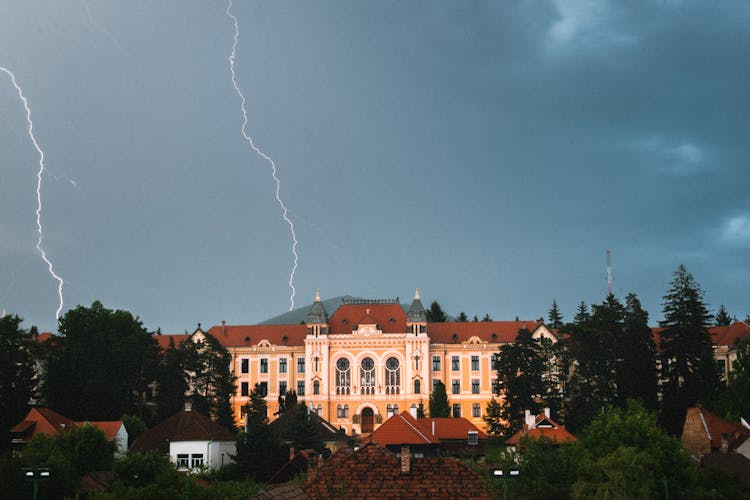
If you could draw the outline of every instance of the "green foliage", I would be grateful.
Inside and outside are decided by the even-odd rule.
[[[715,410],[723,415],[726,420],[733,421],[738,421],[741,416],[747,418],[750,414],[750,337],[746,337],[737,344],[737,358],[733,363],[733,368],[728,377],[728,385],[726,390],[715,402],[713,406]]]
[[[59,330],[61,337],[57,339],[58,346],[49,359],[45,381],[45,394],[50,406],[61,413],[75,420],[116,420],[123,414],[135,414],[144,419],[145,413],[144,396],[156,378],[159,356],[156,342],[143,326],[139,319],[126,311],[107,309],[97,300],[89,307],[79,306],[68,311],[59,321]]]
[[[441,381],[436,381],[429,399],[429,416],[432,418],[442,418],[451,416],[451,411],[445,386]]]
[[[429,309],[425,310],[427,322],[443,322],[447,321],[447,317],[445,313],[440,305],[437,301],[433,301],[430,305]]]
[[[113,470],[118,475],[118,480],[122,487],[143,488],[153,484],[166,490],[175,490],[181,488],[182,476],[178,471],[175,464],[170,460],[168,456],[157,452],[147,452],[145,453],[130,453],[114,462]],[[113,486],[115,490],[120,486]]]
[[[557,445],[546,439],[537,440],[526,438],[522,438],[519,444],[520,455],[519,462],[519,476],[517,481],[512,481],[511,486],[516,498],[545,499],[564,499],[568,497],[568,492],[577,475],[577,468],[582,452],[580,448],[574,445]]]
[[[425,414],[423,402],[422,404],[421,400],[417,408],[417,418],[425,418]]]
[[[463,312],[460,312],[458,317],[457,317],[456,321],[461,322],[466,322],[468,321],[468,317],[466,313],[462,311]]]
[[[629,399],[639,399],[648,410],[657,410],[657,386],[656,349],[651,329],[648,325],[648,314],[642,307],[638,298],[633,292],[626,296],[626,303],[624,317],[624,329],[619,346],[618,358],[623,360],[618,365],[617,381],[618,389],[618,399],[620,403]]]
[[[319,429],[314,423],[306,405],[302,402],[295,405],[289,410],[289,415],[291,422],[288,435],[284,436],[286,441],[290,441],[289,444],[297,450],[312,449],[322,452],[324,447],[322,439],[320,435]]]
[[[6,315],[0,319],[0,402],[0,452],[8,448],[10,444],[9,429],[21,421],[29,409],[29,402],[36,392],[37,388],[37,375],[31,352],[31,339],[29,333],[19,327],[23,319],[15,315]]]
[[[184,408],[185,397],[188,387],[185,371],[183,353],[174,345],[174,339],[170,338],[169,346],[162,354],[159,366],[158,375],[158,381],[156,421],[160,422],[173,415]]]
[[[490,402],[488,402],[485,411],[485,413],[482,418],[486,425],[486,432],[491,436],[498,436],[503,433],[504,427],[503,422],[501,418],[502,406],[497,402],[493,396]]]
[[[714,321],[715,326],[728,326],[732,324],[732,318],[728,312],[723,304],[721,304],[719,310],[715,316]]]
[[[136,438],[148,430],[147,425],[138,417],[134,415],[127,415],[122,415],[121,420],[122,420],[128,434],[128,447],[134,442]]]
[[[686,409],[698,402],[711,401],[720,383],[713,357],[712,344],[707,328],[712,319],[703,300],[703,292],[693,277],[682,264],[675,273],[671,286],[664,298],[663,308],[664,320],[660,321],[662,328],[660,344],[662,359],[663,400],[662,417],[663,424],[669,432],[676,435],[681,431]]]

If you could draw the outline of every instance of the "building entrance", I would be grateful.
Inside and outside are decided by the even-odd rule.
[[[361,432],[364,434],[368,434],[373,432],[374,422],[374,413],[372,409],[367,407],[362,409],[361,416]]]

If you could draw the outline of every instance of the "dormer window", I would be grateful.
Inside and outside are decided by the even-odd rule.
[[[468,445],[478,445],[478,432],[476,431],[468,431]]]

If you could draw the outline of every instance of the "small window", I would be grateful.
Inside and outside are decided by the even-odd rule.
[[[452,416],[455,418],[460,418],[461,416],[461,404],[456,403],[452,405]]]
[[[249,395],[249,383],[247,382],[241,382],[241,396],[246,397]]]
[[[345,404],[344,407],[344,417],[347,418],[349,417],[349,408],[348,404]]]
[[[474,371],[479,371],[480,369],[479,356],[477,355],[472,355],[471,358],[471,370]]]
[[[279,361],[279,373],[287,373],[287,358],[280,358]]]
[[[305,394],[305,382],[303,381],[297,381],[297,389],[296,391],[298,396],[304,396]]]
[[[473,403],[472,406],[472,417],[477,418],[481,417],[481,408],[480,403]]]
[[[260,373],[268,373],[268,359],[266,358],[261,358],[260,361]]]
[[[452,394],[460,394],[460,380],[456,379],[452,380]]]
[[[433,372],[439,372],[441,369],[441,360],[440,356],[433,356],[432,361],[432,368]]]
[[[204,456],[201,452],[200,454],[192,454],[191,457],[191,468],[198,468],[203,467],[204,463]]]
[[[241,360],[241,374],[245,374],[249,373],[249,360],[248,358],[244,358],[242,359]]]
[[[460,369],[460,361],[459,356],[452,356],[451,361],[452,365],[451,367],[452,371],[459,371]]]
[[[471,445],[478,445],[478,432],[474,431],[469,431],[468,434],[468,444]]]
[[[177,454],[177,467],[180,468],[188,468],[189,466],[189,455],[187,454]]]
[[[305,358],[301,357],[297,359],[297,372],[300,373],[305,373]]]
[[[313,384],[313,394],[315,395],[319,395],[320,393],[320,383],[317,379]]]
[[[421,392],[421,384],[420,380],[416,379],[415,381],[414,379],[414,393],[416,394],[420,394]]]
[[[282,396],[286,394],[287,390],[287,382],[285,381],[280,381],[279,384],[279,394],[282,395]]]
[[[259,395],[262,397],[266,397],[268,393],[268,383],[266,382],[261,382],[258,384],[259,388]]]
[[[498,370],[499,366],[499,357],[497,354],[493,354],[492,357],[492,370]]]
[[[472,382],[472,394],[479,394],[480,392],[480,383],[479,379],[473,379]]]

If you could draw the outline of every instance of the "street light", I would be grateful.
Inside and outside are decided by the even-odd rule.
[[[48,468],[41,467],[39,468],[23,468],[24,476],[26,481],[33,481],[33,499],[36,500],[38,495],[38,482],[42,480],[46,480],[50,479],[51,474]]]
[[[507,500],[507,491],[508,487],[507,483],[508,479],[515,478],[520,475],[520,470],[517,468],[498,468],[492,470],[493,477],[501,478],[503,485],[503,499]]]

